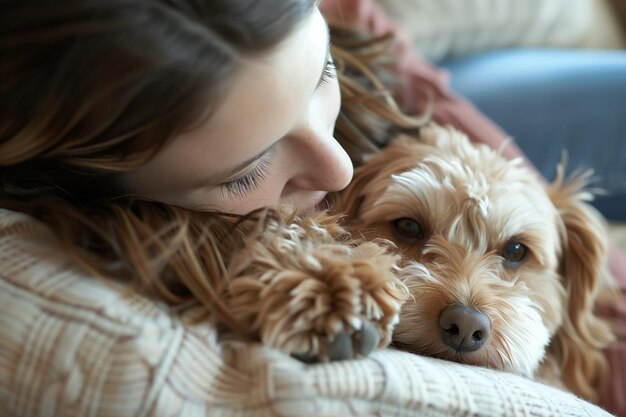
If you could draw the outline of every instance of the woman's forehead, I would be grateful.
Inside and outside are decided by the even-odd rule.
[[[145,172],[178,172],[173,181],[184,183],[197,178],[200,173],[205,177],[215,175],[257,155],[288,134],[307,113],[310,102],[325,64],[329,37],[327,24],[317,9],[297,29],[275,48],[265,55],[246,59],[231,81],[230,86],[217,109],[202,126],[181,136],[174,141],[144,167]],[[179,166],[184,161],[184,167]]]
[[[328,31],[325,21],[317,11],[301,27],[270,53],[260,58],[247,61],[235,76],[230,90],[215,113],[200,130],[191,134],[188,140],[190,146],[206,146],[215,151],[215,147],[227,145],[230,153],[237,153],[239,160],[254,156],[284,136],[290,131],[307,110],[311,97],[314,92],[325,62],[328,39]]]

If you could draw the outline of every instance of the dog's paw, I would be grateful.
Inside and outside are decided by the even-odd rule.
[[[332,339],[327,339],[326,344],[321,351],[316,352],[298,353],[292,353],[292,356],[306,363],[313,363],[319,361],[322,357],[332,361],[343,360],[367,356],[378,347],[381,340],[381,335],[379,329],[369,321],[364,321],[360,329],[351,334],[345,331],[340,332]]]
[[[407,292],[396,274],[397,256],[390,254],[387,247],[377,243],[352,240],[346,232],[334,223],[335,218],[318,217],[297,224],[277,225],[249,242],[242,254],[234,258],[230,268],[229,305],[236,319],[247,326],[263,343],[290,353],[296,357],[308,362],[346,359],[367,356],[376,348],[388,345]]]

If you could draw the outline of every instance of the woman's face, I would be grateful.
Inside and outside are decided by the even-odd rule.
[[[327,24],[317,9],[302,25],[282,43],[268,54],[246,61],[232,81],[232,86],[214,114],[203,126],[176,139],[147,164],[135,171],[125,174],[125,182],[133,192],[151,199],[199,210],[215,209],[226,212],[244,214],[260,207],[274,207],[283,203],[295,206],[301,214],[311,210],[321,203],[328,192],[337,191],[347,186],[352,176],[352,164],[348,156],[333,136],[334,127],[340,105],[339,87],[329,57],[329,36]]]

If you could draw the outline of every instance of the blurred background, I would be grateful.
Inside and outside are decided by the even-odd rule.
[[[626,0],[378,0],[388,14],[398,20],[407,31],[417,52],[450,73],[452,90],[465,97],[506,131],[547,179],[552,179],[565,149],[569,157],[568,170],[592,168],[598,178],[594,185],[605,190],[607,195],[597,197],[594,204],[612,221],[626,222]]]
[[[626,21],[626,0],[378,0],[388,14],[398,20],[409,33],[418,52],[432,61],[437,62],[464,55],[501,48],[554,47],[597,49],[623,49],[626,45],[624,37]]]

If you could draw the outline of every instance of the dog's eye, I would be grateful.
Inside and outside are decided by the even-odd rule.
[[[393,221],[393,225],[397,233],[402,237],[410,239],[420,239],[424,237],[424,234],[421,225],[416,220],[409,218],[401,218]]]
[[[516,241],[510,241],[504,248],[503,252],[503,256],[505,260],[512,264],[517,264],[523,261],[526,257],[528,252],[528,248],[520,242]]]

